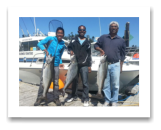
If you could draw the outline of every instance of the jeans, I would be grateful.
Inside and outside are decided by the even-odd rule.
[[[108,65],[107,74],[106,78],[105,78],[103,91],[105,95],[105,102],[118,102],[119,87],[120,71],[120,62],[119,62],[112,64]]]
[[[78,66],[78,72],[76,77],[73,81],[72,84],[72,97],[77,97],[78,96],[77,93],[78,85],[79,73],[80,73],[83,85],[83,89],[82,100],[85,101],[89,101],[89,96],[88,95],[89,91],[88,78],[88,67],[86,66],[82,67]]]
[[[53,90],[53,97],[56,99],[60,98],[59,97],[59,91],[58,93],[59,87],[59,82],[58,84],[59,78],[59,67],[54,67],[53,72],[54,73],[52,79],[52,80],[54,83],[53,87],[54,85]],[[40,86],[38,91],[38,95],[37,98],[41,98],[44,90],[43,83],[43,76],[42,78],[43,72],[43,68],[42,66],[42,71],[41,75]],[[43,65],[44,67],[44,64]]]

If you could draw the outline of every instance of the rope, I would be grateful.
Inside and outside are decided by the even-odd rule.
[[[27,31],[27,28],[22,18],[21,18],[25,26],[25,27]]]

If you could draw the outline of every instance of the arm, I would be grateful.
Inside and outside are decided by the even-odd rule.
[[[94,49],[100,51],[101,55],[101,56],[105,54],[105,53],[101,48],[97,47]]]
[[[120,74],[122,72],[122,68],[125,57],[125,53],[126,45],[124,40],[120,51],[121,62],[120,60]]]
[[[120,74],[122,71],[122,66],[124,61],[121,61],[120,64]]]
[[[73,50],[73,46],[72,41],[71,39],[69,46],[68,44],[68,53],[69,51],[72,56],[74,54]]]
[[[61,50],[60,55],[60,63],[58,64],[62,64],[62,59],[61,58],[64,51],[64,46]]]
[[[44,45],[48,43],[49,40],[51,40],[51,37],[46,37],[46,38],[39,42],[37,45],[43,52],[44,50],[47,56],[48,56],[49,53],[48,52],[44,46]]]
[[[100,51],[101,55],[104,55],[105,54],[103,50],[101,49],[102,47],[102,38],[100,38],[102,37],[98,38],[97,42],[94,46],[94,49]]]
[[[88,71],[90,74],[91,70],[92,63],[91,50],[91,43],[90,45],[89,43],[90,47],[88,50],[88,59],[87,57],[88,65]]]

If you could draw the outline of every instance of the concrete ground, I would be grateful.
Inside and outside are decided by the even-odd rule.
[[[36,102],[37,94],[39,86],[34,85],[22,82],[19,82],[19,106],[34,106],[35,100]],[[60,95],[59,97],[62,105],[60,106],[66,106],[82,107],[83,105],[82,101],[81,100],[81,93],[79,93],[78,99],[79,100],[68,103],[66,101],[70,96],[70,90],[68,94],[67,92],[65,95],[65,97],[63,97]],[[118,106],[139,106],[139,94],[132,96],[130,96],[126,101],[122,101],[118,102]],[[103,99],[99,99],[93,94],[91,94],[89,93],[90,100],[89,105],[91,107],[95,106],[96,107],[102,107],[104,100]],[[52,91],[50,88],[49,91],[47,94],[48,104],[46,105],[51,106],[56,106],[54,102],[53,101],[53,96]],[[45,104],[41,104],[40,106],[46,106]]]

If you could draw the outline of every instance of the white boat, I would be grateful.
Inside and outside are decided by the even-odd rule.
[[[134,47],[126,47],[126,54],[125,58],[124,63],[128,64],[131,63],[129,64],[139,65],[139,49]]]

